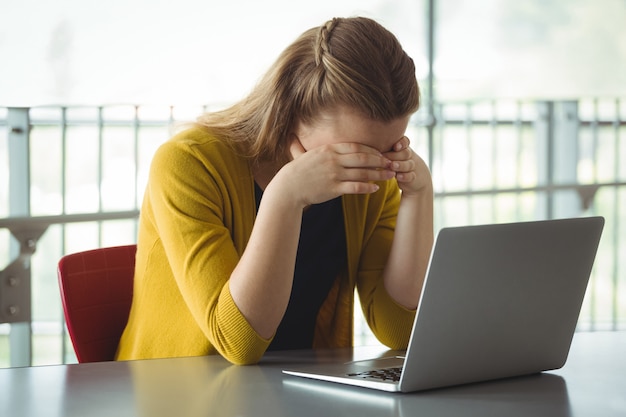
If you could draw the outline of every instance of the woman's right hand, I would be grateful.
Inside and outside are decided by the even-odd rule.
[[[306,151],[298,139],[294,139],[291,144],[290,149],[293,160],[284,166],[275,176],[269,185],[279,185],[274,183],[280,183],[280,188],[285,195],[293,197],[298,205],[303,208],[311,204],[321,203],[345,194],[367,194],[375,192],[379,187],[372,181],[383,181],[391,179],[395,176],[395,172],[390,169],[391,161],[384,156],[377,150],[372,147],[357,143],[339,143],[320,146]]]

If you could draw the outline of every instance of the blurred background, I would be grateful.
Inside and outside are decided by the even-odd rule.
[[[408,128],[413,148],[429,162],[435,185],[435,227],[595,215],[603,215],[607,223],[579,322],[579,331],[626,329],[626,164],[626,28],[626,0],[527,0],[519,3],[502,0],[318,0],[314,2],[278,0],[203,0],[111,0],[104,2],[85,0],[0,0],[0,367],[53,364],[76,361],[66,334],[56,277],[56,263],[63,254],[110,245],[135,243],[137,218],[152,154],[169,136],[175,123],[195,119],[201,112],[220,108],[243,98],[280,52],[302,32],[335,16],[371,16],[395,33],[416,64],[424,102]],[[355,344],[375,343],[357,311],[355,318]],[[25,283],[25,293],[14,299],[15,276]]]

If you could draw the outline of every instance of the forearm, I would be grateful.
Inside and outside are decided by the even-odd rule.
[[[230,290],[233,300],[244,316],[261,337],[268,339],[273,336],[286,310],[291,291],[302,216],[302,209],[296,206],[279,191],[274,193],[271,186],[265,191],[248,244],[230,279]]]
[[[412,309],[417,307],[429,260],[433,242],[433,195],[432,186],[428,186],[419,192],[414,194],[402,196],[397,217],[397,222],[390,254],[384,272],[384,282],[386,290],[395,301],[407,308]]]

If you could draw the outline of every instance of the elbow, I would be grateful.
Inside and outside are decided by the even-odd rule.
[[[222,338],[222,343],[214,345],[214,349],[224,358],[233,365],[247,366],[245,365],[254,365],[260,362],[270,342],[261,339],[239,338],[230,339],[226,344]]]
[[[223,355],[231,364],[241,366],[245,366],[254,365],[258,364],[264,354],[250,354],[250,352],[245,353],[243,352],[234,352],[236,353],[231,352],[231,353],[227,355]]]

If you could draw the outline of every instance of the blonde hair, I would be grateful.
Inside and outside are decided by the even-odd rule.
[[[389,121],[415,113],[419,106],[419,92],[413,60],[407,55],[394,35],[374,20],[361,17],[348,18],[335,18],[316,28],[309,29],[284,50],[270,69],[246,98],[225,110],[205,113],[196,122],[213,134],[228,142],[244,155],[256,161],[288,160],[289,136],[297,122],[311,123],[323,111],[341,105],[347,105],[373,120]]]

